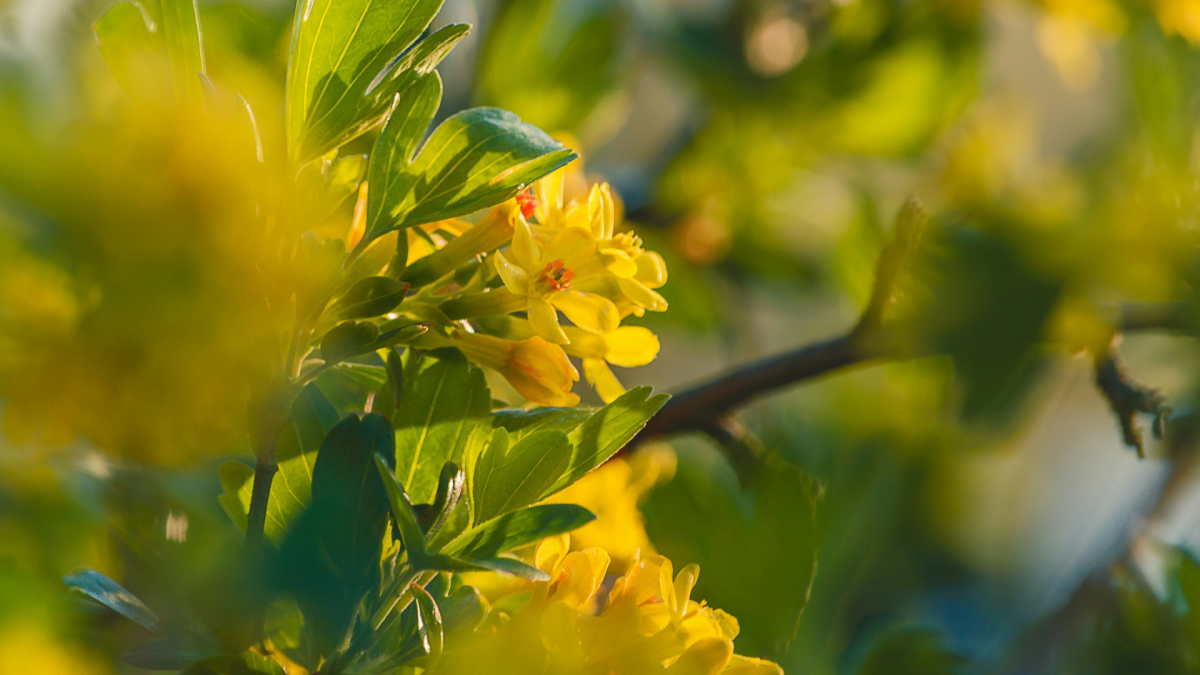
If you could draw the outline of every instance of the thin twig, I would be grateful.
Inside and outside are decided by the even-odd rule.
[[[691,431],[714,431],[720,435],[719,423],[730,411],[755,397],[784,386],[815,378],[832,371],[881,357],[898,357],[902,353],[896,348],[897,342],[883,326],[886,309],[892,301],[895,284],[919,243],[927,218],[919,200],[911,197],[900,210],[892,240],[884,247],[879,259],[872,295],[858,323],[846,335],[808,346],[737,369],[673,397],[639,434],[634,443],[655,436]]]
[[[1162,440],[1165,424],[1172,411],[1166,404],[1166,398],[1158,391],[1140,384],[1132,379],[1116,351],[1111,345],[1095,356],[1095,382],[1108,401],[1120,424],[1125,444],[1136,450],[1139,458],[1145,458],[1143,432],[1137,418],[1138,413],[1153,414],[1152,432],[1155,437]]]

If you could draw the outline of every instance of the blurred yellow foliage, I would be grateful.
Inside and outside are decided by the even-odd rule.
[[[17,442],[63,443],[81,435],[117,454],[168,462],[239,448],[243,444],[245,408],[249,390],[272,363],[275,323],[286,311],[287,288],[292,287],[290,250],[280,251],[271,230],[287,229],[283,223],[263,223],[261,200],[273,194],[255,152],[249,118],[235,107],[221,112],[147,103],[120,106],[97,118],[78,122],[55,140],[44,140],[11,110],[0,127],[0,179],[16,199],[4,206],[22,216],[28,208],[41,218],[35,235],[17,230],[0,248],[0,321],[4,355],[0,362],[0,395],[7,401],[4,428]]]
[[[612,672],[634,675],[665,672],[671,675],[781,675],[782,670],[770,661],[734,656],[732,640],[740,632],[736,618],[689,598],[701,571],[691,564],[675,575],[671,561],[661,556],[635,557],[626,574],[613,582],[606,598],[597,597],[604,585],[610,561],[608,553],[597,547],[571,553],[568,535],[545,539],[535,553],[535,564],[550,575],[550,581],[529,583],[530,599],[509,618],[500,617],[493,629],[482,628],[464,639],[464,646],[449,649],[439,666],[439,672],[514,674]]]
[[[674,451],[669,445],[656,443],[642,445],[636,453],[611,460],[547,501],[555,503],[571,503],[583,506],[597,516],[596,520],[573,532],[572,541],[576,549],[601,548],[607,551],[618,569],[623,569],[641,552],[646,555],[654,550],[645,532],[643,519],[638,507],[640,501],[656,484],[670,479],[674,473],[676,461]]]
[[[65,675],[101,675],[112,671],[101,666],[98,661],[89,657],[76,647],[68,646],[60,641],[38,624],[24,621],[12,621],[0,627],[0,673],[10,674]]]

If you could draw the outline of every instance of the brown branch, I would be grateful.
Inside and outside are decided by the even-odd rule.
[[[1139,458],[1145,458],[1143,432],[1137,418],[1138,413],[1146,413],[1154,416],[1152,432],[1156,438],[1162,440],[1165,424],[1172,411],[1166,404],[1166,398],[1158,391],[1140,384],[1132,379],[1115,349],[1111,345],[1105,350],[1095,355],[1095,383],[1108,401],[1120,424],[1125,444],[1136,450]]]
[[[876,358],[901,356],[895,342],[882,327],[885,313],[893,298],[894,285],[919,243],[927,216],[918,199],[909,198],[899,212],[893,237],[880,254],[871,298],[856,326],[846,335],[808,346],[734,370],[716,379],[674,396],[640,433],[633,443],[655,436],[691,431],[712,431],[719,434],[722,421],[730,411],[757,396],[785,386],[815,378],[827,373]]]

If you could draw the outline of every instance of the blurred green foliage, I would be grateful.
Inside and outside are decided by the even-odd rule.
[[[892,310],[910,344],[942,355],[828,381],[760,403],[742,416],[778,461],[757,484],[742,486],[717,449],[700,439],[679,440],[677,474],[641,504],[651,542],[678,565],[701,564],[696,594],[741,619],[740,651],[778,659],[790,673],[1189,672],[1196,670],[1194,561],[1185,554],[1168,556],[1166,593],[1148,583],[1127,556],[1083,562],[1102,579],[1081,631],[1060,631],[1055,612],[1033,618],[999,599],[1004,581],[967,560],[946,523],[961,506],[945,494],[958,456],[1005,451],[1040,414],[1066,354],[1108,343],[1122,302],[1196,302],[1199,54],[1191,1],[1073,0],[1020,4],[935,0],[644,2],[514,0],[458,4],[482,20],[449,67],[471,74],[469,100],[510,110],[547,131],[574,134],[592,170],[614,181],[638,233],[668,261],[670,313],[641,320],[663,333],[664,353],[708,339],[735,356],[780,347],[778,336],[757,343],[751,299],[775,293],[778,314],[800,315],[801,330],[786,323],[787,344],[846,329],[867,298],[874,259],[889,235],[891,214],[908,192],[919,194],[935,216]],[[0,389],[11,446],[0,482],[0,612],[28,612],[48,643],[63,645],[64,672],[111,672],[108,658],[145,636],[97,630],[119,622],[64,599],[56,579],[82,563],[113,575],[153,606],[198,603],[237,542],[216,506],[221,489],[208,457],[246,455],[243,369],[258,358],[270,326],[246,289],[244,224],[221,209],[246,196],[247,145],[191,119],[123,117],[86,27],[102,8],[80,1],[59,35],[56,77],[74,99],[53,107],[44,62],[5,55],[6,133],[0,134],[0,256]],[[292,16],[290,3],[214,2],[200,5],[210,75],[243,93],[255,111],[278,110]],[[342,415],[376,394],[384,364],[368,356],[314,384]],[[202,467],[182,472],[140,468],[72,448],[48,469],[41,444],[69,441],[77,434],[117,456]],[[998,85],[996,71],[1029,68],[1039,63],[1055,86]],[[673,386],[713,371],[706,358],[681,356],[665,377]],[[74,104],[116,111],[106,125],[58,125]],[[286,130],[260,111],[259,132],[268,155],[285,147]],[[1023,671],[1026,644],[1052,644],[1054,658]],[[169,514],[187,514],[187,541],[164,541]],[[1015,13],[1025,32],[1020,46],[995,46]],[[321,206],[349,225],[353,199]],[[50,212],[54,222],[28,228],[28,211]],[[1194,391],[1195,374],[1185,360],[1176,373]],[[163,223],[148,233],[130,215]],[[73,331],[86,314],[87,340]]]

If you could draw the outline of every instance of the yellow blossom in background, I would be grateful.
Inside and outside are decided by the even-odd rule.
[[[614,458],[547,501],[554,503],[571,503],[583,506],[596,515],[596,520],[573,532],[572,540],[577,548],[602,548],[608,552],[619,569],[625,569],[640,551],[648,553],[654,550],[644,528],[644,522],[638,507],[641,500],[654,486],[671,478],[675,472],[676,458],[670,445],[653,443],[641,446],[638,451],[627,456]]]
[[[1155,13],[1165,32],[1180,35],[1193,44],[1200,43],[1200,1],[1194,0],[1159,0],[1153,4]]]
[[[606,599],[596,597],[604,584],[610,561],[608,553],[597,547],[569,553],[569,538],[564,535],[542,541],[533,557],[537,567],[550,575],[550,581],[528,583],[529,600],[509,618],[497,617],[490,630],[485,627],[462,639],[462,644],[449,644],[438,671],[453,674],[619,673],[623,675],[666,673],[673,675],[711,675],[722,672],[737,675],[775,675],[783,671],[771,662],[734,656],[732,642],[740,630],[735,617],[689,597],[699,577],[699,567],[690,564],[675,575],[671,561],[662,556],[634,557],[627,573],[613,583]]]
[[[0,626],[0,673],[38,675],[101,675],[110,671],[103,667],[76,648],[69,647],[58,640],[41,625],[19,619]]]

